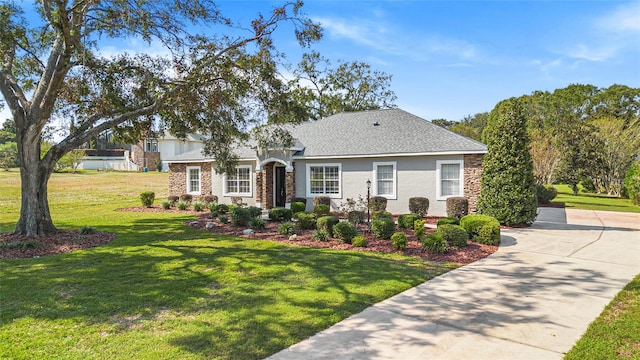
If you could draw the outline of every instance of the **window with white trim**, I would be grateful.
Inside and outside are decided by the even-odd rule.
[[[445,199],[454,196],[463,196],[463,168],[464,164],[463,160],[444,160],[436,162],[437,188],[437,195],[438,199]]]
[[[307,197],[320,196],[328,196],[333,198],[337,198],[341,197],[341,164],[337,163],[333,164],[307,164]]]
[[[374,182],[373,191],[374,195],[384,197],[390,199],[396,199],[396,162],[373,162],[373,174]]]
[[[158,140],[156,139],[145,139],[145,152],[158,152]]]
[[[227,174],[223,177],[224,187],[224,195],[229,196],[233,195],[237,196],[252,197],[252,176],[251,165],[239,165],[231,174]]]
[[[200,193],[201,175],[200,166],[186,166],[187,180],[187,194],[194,194],[199,195]]]

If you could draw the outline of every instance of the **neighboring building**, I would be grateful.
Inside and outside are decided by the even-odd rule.
[[[98,170],[141,171],[156,171],[161,164],[162,171],[168,171],[168,162],[164,160],[194,150],[201,150],[203,146],[202,136],[195,134],[188,134],[183,141],[171,135],[168,134],[157,138],[146,138],[133,145],[118,145],[116,149],[113,144],[96,141],[96,149],[85,149],[87,156],[84,157],[79,167],[80,169],[91,170]]]
[[[370,196],[385,196],[388,200],[387,210],[395,214],[408,212],[409,197],[427,197],[430,201],[429,214],[446,215],[446,197],[463,196],[469,198],[470,208],[474,211],[479,192],[482,158],[488,148],[483,144],[452,132],[402,110],[392,109],[337,114],[315,122],[309,122],[290,128],[296,145],[285,149],[259,149],[249,146],[239,146],[236,151],[240,161],[235,173],[227,175],[216,173],[213,167],[215,160],[202,155],[201,150],[192,151],[168,159],[170,190],[171,195],[191,194],[197,196],[212,194],[217,195],[221,203],[230,203],[233,197],[241,197],[244,203],[264,208],[289,206],[293,197],[307,197],[307,210],[312,208],[312,198],[316,196],[329,196],[334,210],[348,198],[367,197],[367,180],[371,180]]]

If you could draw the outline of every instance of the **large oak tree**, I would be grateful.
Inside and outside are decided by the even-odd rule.
[[[225,17],[211,0],[180,1],[166,0],[40,0],[33,4],[0,1],[0,90],[15,122],[21,178],[21,210],[15,233],[30,236],[42,236],[55,230],[47,198],[47,184],[56,162],[64,155],[109,128],[123,137],[130,135],[137,136],[155,122],[179,136],[192,131],[200,132],[208,139],[206,151],[225,164],[233,160],[230,144],[255,123],[266,117],[281,122],[295,117],[295,109],[288,106],[286,88],[277,72],[279,55],[272,42],[272,34],[280,26],[292,27],[300,44],[304,46],[320,38],[320,27],[300,13],[301,2],[288,3],[256,18],[244,27]],[[110,56],[101,47],[109,38],[123,41],[128,38],[139,39],[162,48],[167,56],[155,56],[145,53],[126,53]],[[67,121],[68,133],[41,157],[42,134],[46,126],[59,119]]]

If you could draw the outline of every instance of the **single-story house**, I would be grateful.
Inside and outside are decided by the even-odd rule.
[[[446,198],[454,196],[463,196],[469,199],[470,210],[474,212],[479,192],[483,156],[487,151],[486,145],[450,131],[400,109],[340,113],[315,122],[308,122],[289,128],[296,145],[282,149],[259,149],[254,146],[240,146],[235,150],[240,160],[234,174],[217,174],[214,168],[215,159],[205,157],[199,149],[168,159],[170,195],[191,194],[195,196],[216,195],[221,203],[231,203],[232,198],[242,198],[242,202],[263,208],[288,207],[295,196],[307,198],[307,211],[312,209],[312,199],[317,196],[330,196],[332,209],[336,210],[349,198],[367,197],[367,181],[371,180],[370,195],[387,197],[388,201],[387,210],[396,214],[409,213],[409,198],[414,197],[426,197],[430,200],[429,215],[446,215]]]

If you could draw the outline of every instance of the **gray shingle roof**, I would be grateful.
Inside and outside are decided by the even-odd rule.
[[[324,157],[349,157],[414,154],[463,153],[480,153],[488,151],[486,145],[450,131],[421,118],[399,109],[381,110],[343,113],[334,115],[318,121],[304,123],[292,128],[291,133],[305,149],[302,153],[303,158]],[[247,146],[238,147],[238,155],[242,158],[251,158],[256,152]],[[202,153],[198,159],[195,154],[187,153],[170,160],[180,161],[202,159]]]

